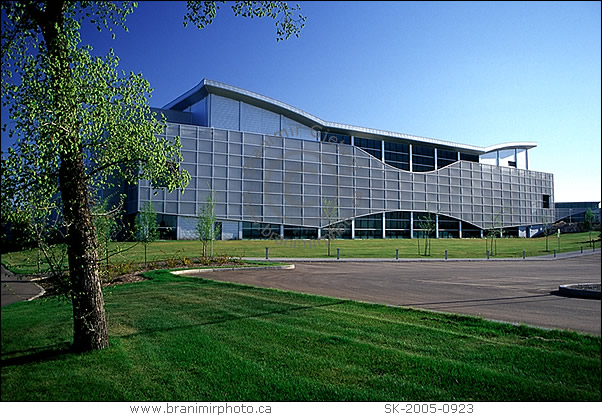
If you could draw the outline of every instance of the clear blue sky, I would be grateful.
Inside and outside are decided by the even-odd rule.
[[[155,89],[150,105],[160,107],[207,78],[238,86],[288,103],[326,120],[482,146],[515,141],[535,141],[539,146],[530,151],[530,169],[554,173],[556,201],[601,201],[601,2],[465,2],[301,2],[302,12],[308,19],[300,37],[277,43],[274,22],[269,19],[247,19],[234,17],[228,6],[222,6],[212,26],[202,30],[182,25],[186,8],[184,2],[142,2],[128,19],[129,33],[117,29],[115,41],[108,34],[85,30],[83,37],[102,55],[113,46],[123,70],[141,72]]]

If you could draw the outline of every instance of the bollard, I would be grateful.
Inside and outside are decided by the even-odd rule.
[[[553,257],[556,258],[556,249],[554,249],[553,252]]]
[[[265,253],[265,258],[266,260],[269,259],[269,247],[266,247],[265,249],[266,255]]]
[[[490,257],[489,259],[490,255],[488,249],[487,252],[487,258],[489,261]]]
[[[400,259],[399,258],[399,249],[396,249],[396,260]]]
[[[580,247],[581,254],[583,254],[583,246]]]
[[[337,260],[341,259],[340,258],[340,248],[337,248]]]
[[[524,260],[526,257],[526,253],[523,249],[523,255],[522,256]]]
[[[448,258],[448,252],[449,251],[445,250],[445,260],[449,259]]]

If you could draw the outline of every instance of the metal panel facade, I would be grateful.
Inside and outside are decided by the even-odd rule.
[[[553,220],[553,174],[529,171],[528,150],[538,145],[531,142],[504,143],[483,147],[326,121],[287,104],[256,93],[215,81],[204,81],[167,105],[163,110],[169,121],[165,133],[167,137],[179,136],[182,144],[182,167],[191,174],[191,182],[184,192],[152,191],[144,181],[128,190],[128,214],[136,213],[145,202],[150,201],[168,227],[176,222],[178,238],[194,237],[194,218],[211,192],[215,192],[217,203],[215,210],[225,238],[261,237],[261,229],[267,228],[278,236],[312,238],[324,235],[324,227],[334,219],[327,214],[329,207],[336,206],[336,220],[344,222],[343,237],[415,237],[431,212],[436,217],[437,237],[480,237],[484,230],[505,228],[518,236],[528,236],[542,224]]]
[[[179,135],[183,142],[184,166],[193,178],[184,193],[159,191],[155,197],[145,182],[140,183],[140,205],[152,199],[158,214],[194,217],[213,188],[217,201],[216,212],[219,220],[256,222],[308,227],[324,227],[327,223],[323,208],[326,203],[337,203],[340,209],[340,219],[348,219],[377,213],[397,211],[429,212],[451,217],[485,229],[495,226],[510,227],[527,226],[543,222],[546,215],[552,215],[553,210],[543,208],[543,195],[553,195],[553,178],[551,174],[465,161],[458,161],[438,170],[422,173],[403,171],[383,163],[359,148],[349,145],[249,133],[170,123],[169,136]],[[218,111],[226,111],[227,105]]]

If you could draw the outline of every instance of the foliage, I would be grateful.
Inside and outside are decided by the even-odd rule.
[[[286,2],[278,1],[234,1],[231,6],[235,16],[239,16],[249,18],[259,18],[268,17],[274,19],[276,23],[276,40],[278,41],[287,39],[292,35],[299,37],[301,30],[305,25],[306,17],[298,13],[300,10],[299,4],[291,8]],[[226,1],[187,1],[188,12],[185,16],[184,21],[184,25],[191,23],[200,29],[202,29],[212,23],[217,14],[220,4],[226,4]]]
[[[145,243],[153,242],[157,240],[159,235],[157,220],[157,214],[151,202],[146,202],[141,209],[136,219],[135,232],[135,236],[137,241]]]
[[[159,234],[157,220],[157,214],[151,202],[149,201],[144,204],[136,218],[135,230],[134,232],[136,240],[144,244],[144,258],[145,268],[147,265],[147,248],[149,244],[155,241],[159,238]]]
[[[420,235],[424,239],[424,256],[431,256],[431,243],[430,241],[431,237],[435,235],[436,229],[436,217],[432,213],[428,212],[419,216],[417,223],[420,230],[420,234],[418,238],[418,250],[420,255]]]
[[[200,258],[199,264],[206,266],[223,266],[229,264],[244,264],[240,258],[222,254],[223,255],[216,255],[210,258]]]
[[[118,72],[118,59],[111,50],[104,58],[92,57],[91,47],[80,45],[79,32],[82,8],[74,2],[64,4],[64,34],[59,35],[66,43],[70,77],[56,80],[60,74],[46,43],[37,36],[18,36],[18,27],[3,31],[3,58],[2,73],[3,105],[8,105],[10,118],[15,123],[8,136],[17,138],[16,146],[9,148],[4,170],[3,187],[19,213],[32,206],[46,210],[59,210],[60,199],[56,197],[60,192],[58,178],[62,154],[69,150],[79,152],[84,159],[91,188],[105,188],[113,185],[112,177],[121,176],[130,184],[142,179],[162,184],[171,191],[188,181],[187,173],[173,170],[181,159],[179,139],[171,140],[161,136],[166,122],[149,110],[148,99],[152,90],[146,80],[139,74]],[[113,3],[101,2],[95,8],[98,12],[97,20],[110,13],[115,20],[123,19],[132,9],[125,2],[122,10]],[[10,2],[7,6],[7,12],[17,26],[19,21],[27,18],[26,14],[16,14],[34,6]],[[57,89],[64,95],[73,114],[66,118],[57,93]],[[60,138],[67,133],[77,138],[72,144]],[[28,39],[35,43],[29,48],[21,43]],[[23,53],[32,48],[37,52],[30,55]],[[12,42],[4,38],[13,35]],[[73,144],[78,148],[66,148]]]
[[[97,189],[110,187],[114,176],[133,183],[143,178],[171,189],[187,185],[188,173],[178,171],[177,166],[181,159],[179,141],[160,137],[166,122],[150,112],[148,100],[151,90],[148,82],[140,75],[117,72],[118,59],[111,50],[104,58],[91,56],[91,47],[82,45],[79,31],[83,22],[94,22],[99,29],[125,25],[125,18],[133,10],[134,4],[103,2],[69,2],[55,0],[46,2],[2,2],[3,19],[2,42],[2,104],[7,107],[13,125],[8,136],[17,140],[2,161],[2,198],[7,212],[4,218],[7,222],[35,224],[44,227],[50,218],[60,218],[67,248],[69,285],[74,317],[74,347],[80,350],[102,349],[108,346],[103,297],[101,293],[96,234],[91,209],[92,194]]]
[[[340,219],[338,201],[336,198],[332,199],[323,198],[322,203],[322,211],[326,221],[327,256],[330,257],[331,255],[331,248],[332,240],[337,238],[341,233],[340,224],[339,225]]]
[[[542,216],[543,222],[543,232],[545,237],[546,247],[546,252],[549,252],[549,236],[552,232],[552,225],[548,215],[544,214],[543,218]]]
[[[208,244],[216,239],[219,233],[219,229],[216,229],[215,224],[216,220],[215,207],[216,204],[215,193],[212,189],[197,216],[197,230],[199,237],[199,239],[202,243],[202,254],[203,258],[207,257],[207,248]]]
[[[497,240],[502,237],[503,222],[502,220],[503,216],[501,213],[497,213],[494,218],[487,230],[486,235],[486,249],[489,254],[496,256],[498,255],[498,251]],[[488,248],[487,244],[488,239],[491,244]]]
[[[592,210],[588,208],[584,216],[584,226],[585,230],[589,233],[589,245],[591,246],[592,242],[592,238],[591,236],[593,229],[595,221],[595,215]]]
[[[92,195],[97,189],[114,187],[118,176],[128,184],[147,179],[152,187],[163,187],[170,191],[187,186],[190,175],[178,168],[181,159],[179,137],[167,138],[163,134],[166,124],[164,116],[152,113],[147,102],[152,90],[141,74],[127,73],[117,71],[118,59],[111,49],[105,57],[93,57],[91,47],[82,44],[79,31],[83,23],[95,24],[99,31],[121,27],[127,31],[126,18],[137,4],[128,2],[102,2],[32,1],[2,1],[2,105],[7,107],[12,124],[8,136],[17,140],[2,159],[2,224],[14,223],[44,229],[50,220],[58,218],[65,237],[74,320],[74,346],[80,350],[101,349],[108,346],[103,296],[100,287],[97,234],[91,211]],[[291,10],[280,2],[270,3],[239,2],[234,9],[234,13],[247,17],[267,16],[276,18],[281,11],[285,16],[276,24],[279,37],[298,34]],[[210,12],[209,21],[201,15],[200,5],[209,3],[191,2],[185,20],[195,23],[199,27],[210,23],[215,14]]]
[[[115,255],[120,251],[111,252],[110,246],[110,242],[116,239],[119,233],[125,227],[120,222],[120,218],[122,213],[122,209],[125,198],[121,197],[115,208],[109,211],[109,199],[96,202],[92,207],[92,212],[97,239],[99,263],[104,263],[103,272],[108,275],[110,272],[110,260],[111,256]]]

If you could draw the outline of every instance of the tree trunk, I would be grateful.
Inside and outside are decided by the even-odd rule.
[[[67,247],[69,263],[69,271],[72,293],[74,335],[73,348],[78,351],[98,350],[108,347],[108,334],[101,283],[98,266],[97,243],[89,205],[87,183],[83,161],[81,153],[69,152],[61,154],[61,163],[59,179],[63,204],[63,213],[67,229]]]
[[[51,82],[54,98],[53,109],[56,115],[56,129],[49,138],[59,140],[60,163],[59,174],[59,183],[63,207],[63,218],[67,228],[67,248],[72,299],[74,332],[73,347],[76,351],[98,350],[108,347],[108,333],[99,271],[97,243],[89,202],[89,191],[77,116],[78,105],[71,79],[73,75],[69,65],[69,52],[63,30],[65,5],[65,1],[54,1],[48,3],[43,11],[30,4],[26,5],[32,17],[40,27],[48,47],[49,67],[51,71]]]

